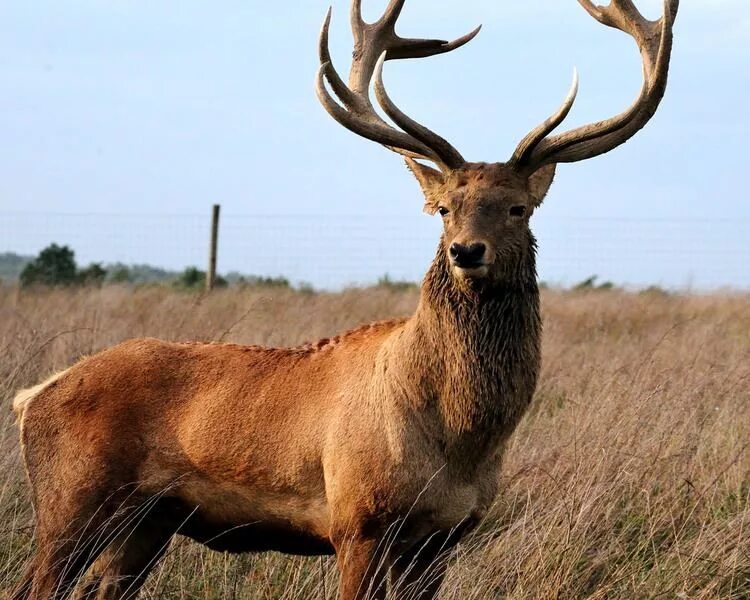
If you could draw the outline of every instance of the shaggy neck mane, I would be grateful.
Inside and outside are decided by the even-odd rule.
[[[507,265],[500,281],[474,289],[459,287],[451,273],[442,245],[423,283],[419,307],[412,321],[416,332],[409,349],[413,359],[405,362],[428,374],[429,396],[434,399],[447,436],[457,441],[466,437],[474,445],[509,435],[527,408],[534,391],[539,367],[541,324],[539,309],[539,294],[536,278],[534,239],[530,237],[528,251],[500,259]],[[424,381],[424,375],[413,374],[412,381]]]

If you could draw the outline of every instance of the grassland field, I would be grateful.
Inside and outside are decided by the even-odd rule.
[[[503,488],[490,517],[458,550],[442,592],[442,599],[750,599],[750,296],[739,294],[692,295],[632,294],[619,291],[562,292],[546,290],[543,295],[544,329],[544,369],[533,406],[512,439],[503,469]],[[313,293],[282,289],[225,289],[207,296],[159,287],[110,286],[99,289],[59,289],[26,291],[0,286],[0,597],[6,597],[32,547],[32,513],[18,447],[18,431],[9,405],[16,389],[33,384],[82,357],[131,337],[150,336],[173,340],[205,340],[268,345],[293,345],[330,335],[368,321],[412,313],[419,297],[416,290],[382,287],[333,293]],[[336,571],[332,560],[291,558],[275,554],[232,556],[213,553],[178,537],[149,580],[142,597],[153,599],[323,599],[336,597]]]

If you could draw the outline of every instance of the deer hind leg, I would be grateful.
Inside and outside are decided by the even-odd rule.
[[[61,600],[68,597],[81,575],[96,557],[96,545],[93,541],[94,536],[81,536],[71,528],[66,528],[59,531],[46,530],[42,533],[38,528],[36,553],[30,562],[26,572],[19,585],[11,596],[12,600]]]
[[[9,600],[24,600],[29,597],[35,574],[37,570],[36,561],[32,559],[27,564],[23,574],[19,582],[10,595]]]
[[[97,506],[93,501],[85,504],[63,502],[55,509],[43,506],[37,507],[37,552],[29,565],[25,575],[12,596],[12,600],[61,600],[69,597],[84,574],[91,567],[92,573],[83,586],[88,592],[77,598],[133,598],[135,594],[129,595],[130,590],[139,590],[149,571],[161,556],[171,537],[171,532],[160,526],[149,513],[150,503],[134,498],[131,491],[125,499],[112,497]]]
[[[9,600],[30,600],[54,598],[59,584],[63,584],[64,564],[63,550],[53,542],[54,536],[48,536],[38,525],[36,535],[36,549],[34,554],[27,563],[23,574],[19,582],[9,596]],[[37,523],[41,519],[37,515]],[[59,552],[54,552],[56,546]]]
[[[158,518],[147,517],[132,527],[122,527],[122,532],[118,534],[109,546],[100,554],[85,577],[74,597],[78,600],[132,600],[137,596],[148,576],[167,550],[173,531],[159,523]]]
[[[139,485],[119,483],[131,477],[114,474],[104,456],[82,444],[76,444],[66,439],[41,440],[40,428],[27,424],[24,430],[25,455],[36,518],[36,551],[26,575],[16,590],[13,600],[60,600],[68,597],[85,571],[112,542],[134,518],[145,499],[140,494]]]
[[[21,440],[36,518],[36,553],[32,561],[33,573],[29,572],[18,588],[14,600],[56,600],[68,597],[83,574],[103,550],[109,546],[145,501],[142,487],[132,482],[139,481],[139,470],[145,451],[136,441],[112,434],[112,425],[101,419],[95,420],[100,415],[75,408],[75,399],[47,388],[27,404],[22,417]]]

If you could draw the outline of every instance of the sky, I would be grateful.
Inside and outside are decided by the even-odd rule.
[[[223,214],[219,269],[282,275],[328,287],[371,280],[387,272],[396,278],[418,279],[427,267],[439,237],[440,222],[421,213],[422,195],[398,156],[337,126],[319,105],[312,88],[317,65],[316,40],[328,3],[316,0],[300,2],[92,0],[4,0],[0,4],[0,251],[34,253],[51,241],[72,244],[81,260],[148,262],[174,268],[204,262],[210,205],[220,202]],[[750,79],[750,15],[739,0],[681,0],[668,93],[653,121],[624,147],[588,162],[561,166],[549,197],[532,222],[540,244],[540,276],[551,282],[570,283],[593,274],[622,284],[750,288],[750,200],[747,189]],[[567,92],[575,66],[581,74],[580,96],[566,128],[609,117],[628,107],[640,88],[640,58],[629,37],[598,24],[573,0],[537,0],[533,3],[490,0],[408,0],[398,30],[407,36],[454,38],[482,23],[482,32],[472,43],[446,56],[387,63],[385,79],[392,98],[408,113],[449,139],[469,160],[505,161],[524,134],[555,110]],[[334,0],[331,45],[336,67],[346,73],[351,49],[347,0]],[[364,0],[365,18],[376,19],[386,0]],[[647,17],[660,14],[659,0],[637,0]]]

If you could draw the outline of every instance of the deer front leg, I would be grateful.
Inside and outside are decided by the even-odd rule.
[[[388,568],[386,561],[386,553],[382,547],[382,539],[356,532],[349,535],[338,536],[338,540],[334,540],[340,577],[340,600],[384,600],[386,595],[386,579]]]
[[[431,600],[437,596],[446,574],[448,563],[454,548],[462,536],[449,532],[436,532],[404,552],[393,553],[391,557],[390,584],[391,591],[395,598],[418,598],[422,600]]]
[[[395,598],[406,598],[424,600],[431,600],[437,597],[446,573],[450,559],[456,546],[466,534],[475,528],[480,519],[479,512],[451,529],[435,531],[405,549],[393,548],[390,557],[390,573],[391,591]]]

